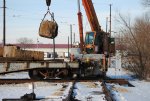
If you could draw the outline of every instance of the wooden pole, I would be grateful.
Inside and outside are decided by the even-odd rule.
[[[3,46],[7,45],[6,44],[6,0],[3,0]]]

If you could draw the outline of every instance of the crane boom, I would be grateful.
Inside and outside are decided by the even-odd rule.
[[[83,30],[82,17],[82,13],[80,11],[80,7],[79,5],[78,19],[79,25],[80,41],[80,45],[81,43],[80,47],[82,53],[83,52],[83,48],[85,52],[89,54],[92,53],[103,53],[103,45],[104,47],[103,43],[104,45],[103,40],[103,31],[101,29],[96,13],[93,5],[92,0],[82,0],[82,3],[86,13],[91,29],[91,31],[86,33],[85,38],[84,46],[82,45],[83,43]],[[78,1],[79,3],[79,0]]]
[[[78,0],[78,23],[79,27],[80,41],[80,48],[82,53],[84,49],[83,46],[84,48],[83,44],[84,46],[83,35],[83,25],[82,18],[82,14],[80,10],[80,0]]]
[[[94,6],[92,2],[92,0],[82,0],[82,3],[86,13],[87,18],[89,22],[91,29],[91,31],[90,32],[86,32],[85,39],[84,43],[83,40],[83,27],[82,18],[82,14],[80,10],[80,6],[79,8],[78,17],[79,26],[80,40],[80,48],[82,53],[83,51],[83,49],[86,53],[90,54],[93,53],[102,54],[106,53],[104,54],[108,55],[110,51],[109,52],[110,48],[109,50],[111,44],[110,42],[111,38],[109,37],[110,35],[109,33],[105,32],[102,30],[97,17]]]
[[[99,31],[97,32],[101,31],[101,29],[97,16],[93,5],[92,0],[82,0],[82,3],[84,7],[88,20],[90,24],[92,32],[93,31],[97,31],[95,32]]]

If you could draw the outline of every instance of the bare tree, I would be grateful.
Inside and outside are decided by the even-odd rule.
[[[123,18],[120,14],[120,21],[122,24],[123,25],[121,29],[122,34],[124,34],[124,45],[125,45],[128,52],[129,52],[128,57],[129,69],[133,71],[138,77],[142,79],[146,79],[148,76],[150,72],[150,41],[150,18],[147,16],[141,17],[143,18],[138,18],[136,19],[134,24],[131,24],[131,23],[130,19],[127,19]]]
[[[31,47],[31,44],[33,44],[33,40],[29,38],[25,37],[23,37],[18,39],[17,38],[17,43],[20,44],[23,49],[25,49],[27,47]]]
[[[146,7],[150,7],[150,0],[142,0],[142,4]]]

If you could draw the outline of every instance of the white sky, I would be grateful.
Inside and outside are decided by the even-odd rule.
[[[25,37],[32,38],[35,43],[36,43],[37,39],[38,38],[41,43],[52,43],[52,40],[50,39],[41,38],[38,34],[39,27],[41,20],[44,16],[47,10],[47,6],[46,5],[45,0],[6,0],[7,11],[5,12],[7,13],[6,20],[6,42],[9,43],[16,43],[16,40],[21,37]],[[55,19],[57,22],[59,26],[59,31],[58,35],[56,39],[56,43],[68,43],[67,40],[68,40],[68,36],[70,36],[70,24],[74,24],[73,27],[73,31],[76,35],[76,41],[79,41],[78,27],[77,12],[77,0],[52,0],[52,3],[50,7],[51,12],[55,12]],[[118,12],[119,12],[124,15],[126,15],[130,14],[131,17],[139,16],[142,15],[143,9],[141,4],[141,0],[92,0],[94,4],[95,8],[99,21],[100,25],[101,25],[103,30],[105,30],[106,22],[106,17],[109,17],[109,4],[112,4],[112,29],[113,31],[117,31],[117,25],[115,22],[116,17]],[[84,31],[90,31],[90,27],[87,20],[84,9],[81,5],[82,14],[83,12]],[[1,7],[0,12],[0,42],[2,42],[3,32],[3,10]],[[0,7],[4,6],[3,5],[3,0],[0,0]]]

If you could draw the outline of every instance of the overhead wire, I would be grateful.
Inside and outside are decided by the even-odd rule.
[[[37,12],[32,12],[31,16],[29,12],[27,15],[25,15],[26,10],[21,10],[20,8],[19,10],[13,9],[13,8],[7,8],[7,10],[10,10],[10,11],[15,11],[13,12],[14,14],[12,15],[12,17],[18,17],[19,18],[20,17],[26,18],[29,19],[29,18],[35,19],[35,17],[31,17],[32,16],[34,15],[35,16],[36,15],[38,17],[38,16],[43,15],[42,11],[41,13],[37,13]],[[56,18],[66,18],[66,19],[69,18],[69,17],[66,16],[55,16]],[[24,14],[17,14],[19,12],[20,13],[24,12]],[[23,17],[23,16],[30,16],[30,17]],[[3,8],[3,7],[0,7]],[[17,12],[17,13],[16,12]],[[16,14],[15,13],[16,13]],[[2,15],[1,16],[2,16]],[[6,15],[7,16],[7,15]],[[16,16],[17,15],[17,16]],[[10,17],[10,16],[9,16]]]

